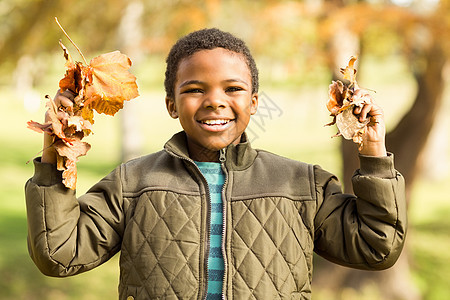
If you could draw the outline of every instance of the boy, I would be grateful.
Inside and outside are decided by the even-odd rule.
[[[380,270],[393,266],[400,253],[406,233],[406,215],[403,177],[393,168],[393,157],[385,151],[383,112],[374,104],[355,110],[361,121],[371,118],[360,157],[361,166],[352,179],[356,196],[342,193],[336,177],[317,166],[301,163],[260,150],[252,149],[246,138],[245,130],[258,105],[258,72],[254,61],[244,42],[228,33],[215,29],[205,29],[191,33],[177,42],[168,55],[165,85],[167,109],[171,117],[179,119],[183,130],[166,143],[164,150],[121,165],[79,198],[61,184],[61,175],[54,166],[55,157],[49,145],[50,139],[45,137],[43,157],[35,160],[35,175],[27,182],[26,189],[30,255],[43,273],[52,276],[67,276],[83,272],[98,266],[120,251],[120,268],[119,299],[215,299],[310,299],[313,251],[332,261],[349,267]],[[70,93],[58,93],[55,99],[56,105],[71,106]],[[361,90],[354,97],[368,97]]]

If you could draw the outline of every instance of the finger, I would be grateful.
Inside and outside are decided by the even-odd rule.
[[[54,122],[57,119],[58,120],[62,123],[66,125],[67,123],[67,119],[69,118],[69,114],[67,112],[60,110],[55,111],[47,110],[45,114],[45,122]],[[55,116],[56,118],[55,120]]]
[[[78,94],[69,89],[66,89],[62,94],[68,98],[73,100],[76,96]]]
[[[66,112],[60,111],[58,111],[57,116],[58,120],[59,120],[65,125],[67,125],[67,121],[69,117],[69,116]]]
[[[369,114],[371,118],[371,123],[376,124],[378,124],[384,122],[384,114],[382,108],[376,105],[373,105],[372,109],[369,113]]]
[[[59,89],[54,99],[54,101],[57,107],[61,107],[62,106],[66,108],[67,109],[72,110],[73,106],[73,100],[75,96],[74,93],[73,93],[68,90],[61,92]]]
[[[364,90],[358,89],[356,90],[355,90],[352,96],[353,99],[357,99],[361,97],[363,93],[363,91]]]
[[[359,118],[360,122],[365,122],[367,119],[367,117],[371,111],[373,107],[373,105],[371,104],[365,104],[361,109],[361,110],[359,114]]]
[[[363,106],[359,106],[355,105],[355,107],[353,111],[353,112],[355,115],[359,115],[361,113],[362,107]]]
[[[370,99],[371,97],[368,91],[363,89],[358,89],[354,91],[352,97],[352,101],[357,101],[363,98],[368,98]]]
[[[360,122],[364,122],[366,120],[367,116],[367,114],[365,110],[363,114],[363,110],[365,105],[373,103],[372,97],[371,96],[368,92],[368,91],[362,89],[358,89],[357,91],[356,89],[351,99],[352,101],[355,105],[354,114],[361,117]]]

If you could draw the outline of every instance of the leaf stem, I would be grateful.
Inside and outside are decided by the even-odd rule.
[[[64,34],[74,46],[77,50],[81,56],[86,65],[88,65],[88,64],[83,54],[79,48],[72,40],[63,28],[59,22],[56,16],[55,19],[55,20],[57,24],[63,32]]]

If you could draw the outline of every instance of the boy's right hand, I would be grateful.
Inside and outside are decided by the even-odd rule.
[[[62,92],[59,89],[53,100],[54,104],[58,107],[58,113],[57,115],[59,120],[63,123],[67,121],[68,115],[66,111],[73,111],[73,102],[76,95],[69,90]],[[41,162],[44,163],[49,163],[56,164],[56,153],[55,149],[51,146],[54,141],[54,137],[48,134],[44,134],[44,142],[42,155]],[[45,115],[45,122],[51,121],[49,115],[48,110]],[[64,108],[63,110],[59,110],[60,107]]]
[[[59,108],[62,107],[65,109],[59,111],[58,116],[59,119],[63,120],[66,116],[64,115],[64,111],[71,111],[73,110],[73,102],[76,95],[74,93],[69,90],[67,90],[63,92],[60,91],[62,90],[58,90],[53,100],[54,104]],[[48,113],[46,113],[45,118],[45,122],[49,121]]]

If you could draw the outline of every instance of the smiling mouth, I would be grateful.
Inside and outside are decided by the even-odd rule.
[[[234,120],[216,119],[218,120],[206,120],[198,121],[202,124],[208,125],[210,126],[225,125],[229,123]]]

